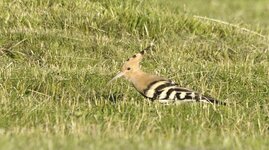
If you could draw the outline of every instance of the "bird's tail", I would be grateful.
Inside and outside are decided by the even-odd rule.
[[[202,99],[199,101],[204,101],[205,102],[214,104],[219,105],[225,105],[223,106],[227,105],[227,103],[217,100],[209,96],[202,96]]]

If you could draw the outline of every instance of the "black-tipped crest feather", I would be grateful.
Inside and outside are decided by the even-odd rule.
[[[138,53],[139,54],[144,55],[145,53],[145,51],[147,51],[153,47],[152,43],[151,45],[150,45]],[[137,54],[133,55],[130,59],[129,57],[126,61],[128,61],[133,58],[136,58],[137,56]]]
[[[150,50],[153,46],[154,45],[150,45],[141,51],[140,52],[141,55],[144,55],[146,51]]]

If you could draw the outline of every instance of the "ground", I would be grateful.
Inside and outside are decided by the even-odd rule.
[[[234,1],[226,0],[180,0],[129,0],[123,1],[111,0],[75,1],[59,0],[49,1],[23,0],[19,1],[3,0],[0,3],[0,75],[0,149],[8,150],[17,149],[126,149],[132,150],[141,149],[188,149],[192,150],[209,149],[249,149],[266,150],[269,146],[269,50],[268,40],[269,26],[269,5],[267,0],[238,0]],[[205,105],[196,103],[179,105],[164,105],[149,102],[137,92],[127,80],[120,79],[107,86],[108,81],[119,71],[124,61],[151,43],[155,43],[155,49],[147,54],[142,64],[143,70],[169,78],[181,85],[212,96],[226,102],[229,106],[221,106]]]

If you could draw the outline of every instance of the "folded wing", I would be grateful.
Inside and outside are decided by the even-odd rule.
[[[144,89],[143,95],[148,98],[152,100],[157,100],[161,102],[163,101],[168,102],[166,101],[171,101],[178,102],[176,101],[185,102],[203,102],[216,104],[220,104],[225,105],[225,103],[219,101],[209,96],[206,96],[194,91],[184,88],[177,86],[179,85],[175,83],[170,80],[160,80],[152,82],[145,90]]]

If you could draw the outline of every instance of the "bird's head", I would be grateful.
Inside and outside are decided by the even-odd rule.
[[[118,73],[114,78],[109,81],[109,83],[114,80],[123,76],[127,79],[129,80],[131,76],[135,74],[135,73],[140,71],[140,62],[141,62],[146,51],[150,49],[153,45],[152,43],[151,45],[146,48],[138,53],[132,56],[131,58],[127,59],[123,66],[121,70],[122,71]]]

